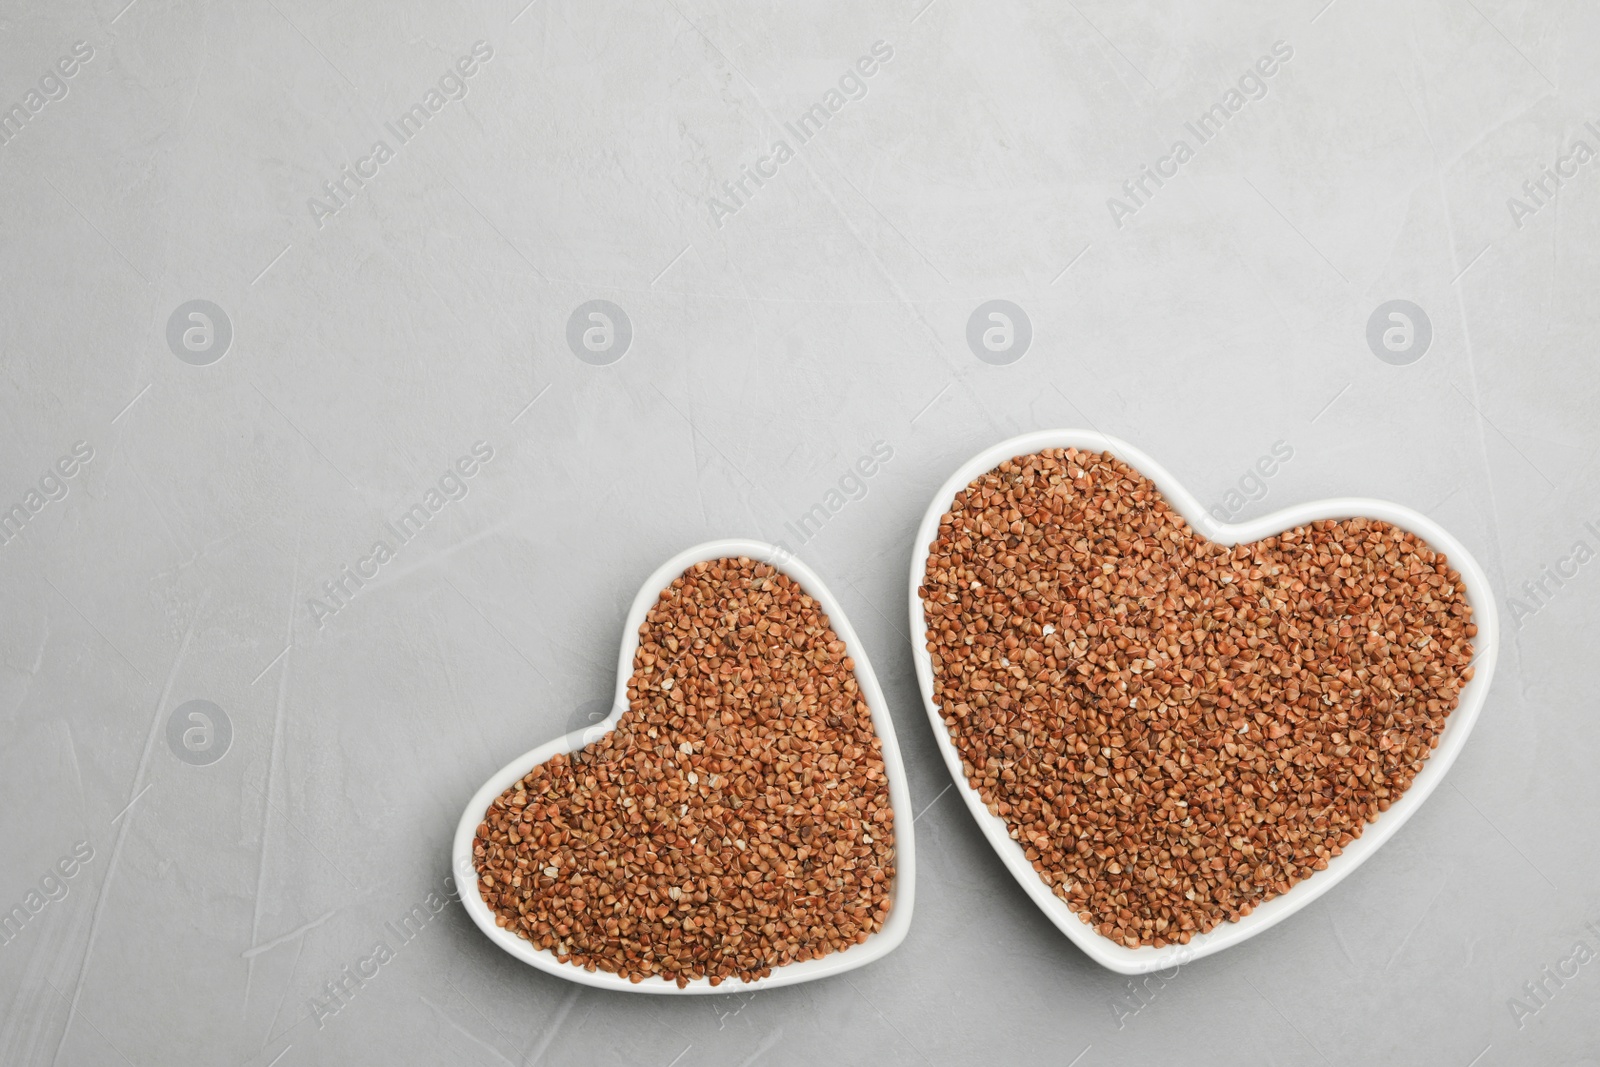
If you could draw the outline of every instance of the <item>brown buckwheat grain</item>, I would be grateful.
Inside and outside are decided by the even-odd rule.
[[[818,603],[774,567],[741,557],[697,563],[665,589],[641,626],[625,711],[614,731],[579,750],[536,767],[494,801],[477,832],[474,852],[481,894],[502,925],[565,961],[640,981],[652,975],[674,981],[765,978],[775,966],[822,957],[866,940],[887,919],[894,868],[892,812],[881,747],[854,675],[854,664]]]
[[[1412,783],[1471,676],[1473,624],[1459,577],[1442,555],[1408,532],[1375,520],[1320,521],[1233,549],[1200,538],[1139,473],[1110,455],[1057,449],[1007,460],[956,495],[929,550],[922,598],[938,703],[972,787],[1005,822],[1044,882],[1102,935],[1126,946],[1178,944],[1243,915],[1324,867]]]

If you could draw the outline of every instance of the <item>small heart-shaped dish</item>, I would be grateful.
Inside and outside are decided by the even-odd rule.
[[[605,720],[542,745],[508,763],[475,793],[462,815],[452,846],[452,867],[467,913],[490,940],[517,959],[562,978],[606,989],[663,994],[697,994],[743,992],[824,978],[860,967],[889,953],[904,939],[911,921],[914,898],[914,852],[909,791],[888,708],[865,651],[838,601],[810,569],[777,546],[751,540],[720,540],[691,547],[668,560],[645,580],[629,611],[623,633],[614,703]],[[629,684],[635,673],[642,626],[670,586],[696,564],[740,557],[770,566],[799,586],[821,610],[852,665],[859,696],[870,711],[872,729],[881,745],[882,775],[886,782],[893,827],[893,877],[887,893],[888,914],[864,940],[818,957],[776,965],[767,976],[750,981],[733,975],[714,984],[709,977],[689,979],[685,985],[653,976],[637,981],[603,969],[589,970],[575,962],[567,962],[497,923],[496,911],[484,900],[473,850],[489,807],[533,770],[562,754],[575,753],[611,734],[630,707]],[[616,841],[607,826],[606,842]]]
[[[1124,442],[1089,430],[1054,430],[1028,434],[999,443],[964,463],[936,493],[918,530],[912,551],[909,598],[915,665],[925,706],[953,781],[986,837],[1011,874],[1052,922],[1097,963],[1121,974],[1140,974],[1170,968],[1233,946],[1275,925],[1337,885],[1389,840],[1437,787],[1466,742],[1490,688],[1496,658],[1498,627],[1495,605],[1482,570],[1460,542],[1423,514],[1390,502],[1347,497],[1302,504],[1244,523],[1217,522],[1156,460]],[[1248,650],[1258,674],[1229,676],[1212,664],[1205,676],[1190,670],[1192,650],[1215,631],[1211,593],[1194,600],[1161,591],[1162,570],[1178,573],[1185,561],[1180,548],[1190,536],[1167,524],[1123,531],[1109,514],[1141,515],[1152,524],[1149,494],[1133,487],[1134,496],[1087,495],[1102,476],[1101,467],[1089,472],[1082,491],[1071,481],[1036,481],[1021,472],[1013,483],[1019,500],[999,521],[1010,530],[995,527],[984,515],[1011,494],[988,488],[976,501],[966,497],[962,521],[942,536],[941,522],[963,491],[1010,460],[1056,449],[1076,449],[1084,453],[1106,453],[1152,484],[1169,509],[1200,539],[1216,543],[1195,559],[1256,559],[1260,566],[1248,576],[1254,598],[1256,587],[1281,573],[1270,554],[1264,562],[1252,552],[1308,552],[1328,531],[1298,539],[1275,537],[1319,520],[1373,519],[1426,542],[1421,548],[1446,555],[1448,567],[1459,575],[1459,591],[1433,577],[1447,600],[1462,596],[1476,630],[1464,630],[1476,655],[1462,667],[1465,648],[1444,660],[1442,699],[1399,715],[1406,688],[1384,689],[1388,682],[1374,675],[1372,701],[1394,726],[1422,723],[1420,740],[1408,740],[1405,748],[1386,726],[1365,751],[1375,761],[1380,748],[1389,762],[1346,764],[1352,785],[1343,795],[1365,797],[1372,810],[1336,843],[1281,844],[1279,853],[1253,851],[1253,840],[1265,831],[1302,832],[1305,827],[1320,827],[1333,802],[1307,818],[1312,782],[1348,751],[1354,734],[1366,739],[1373,726],[1321,708],[1346,693],[1360,701],[1361,689],[1350,690],[1349,669],[1337,677],[1315,673],[1278,676],[1278,663],[1266,660],[1273,629],[1223,632],[1237,653],[1239,634],[1265,632],[1259,660],[1251,637]],[[1246,625],[1315,616],[1318,603],[1331,611],[1334,595],[1297,584],[1296,604],[1246,601],[1233,593],[1227,604],[1241,603]],[[1102,934],[1046,883],[1051,876],[1064,891],[1114,911],[1090,909],[1108,930],[1136,922],[1154,923],[1165,914],[1152,940],[1167,939],[1164,948],[1130,935],[1125,943]],[[1330,625],[1337,631],[1341,651],[1324,651],[1317,654],[1350,663],[1348,648],[1368,635],[1353,635],[1348,616],[1323,615],[1312,619],[1312,627],[1285,626],[1297,648],[1314,647],[1307,644]],[[1255,738],[1242,736],[1234,746],[1231,730],[1247,736],[1259,723],[1267,726],[1259,749],[1279,756],[1245,765],[1238,779],[1218,776],[1215,748],[1244,751]],[[940,666],[935,664],[923,594],[925,585],[961,602],[952,608],[939,632]],[[1248,837],[1224,835],[1220,847],[1214,837],[1224,797],[1230,808],[1242,796],[1249,807],[1238,809],[1255,820]],[[999,803],[992,810],[971,780],[952,731],[958,723],[965,732],[964,740],[982,760],[982,778]],[[1213,926],[1180,927],[1188,942],[1181,944],[1170,921],[1193,922],[1184,900],[1212,907],[1214,902],[1235,912]],[[1287,868],[1263,864],[1260,871],[1287,870],[1294,876],[1257,873],[1251,886],[1248,867],[1241,881],[1230,881],[1224,856],[1248,855],[1287,864]],[[1138,635],[1124,639],[1123,618],[1157,616],[1162,626],[1156,644],[1134,649]],[[1046,549],[1042,558],[1030,546],[1049,529],[1069,530],[1093,527],[1085,540]],[[1155,583],[1143,602],[1129,602],[1106,587],[1126,581],[1121,574],[1148,566],[1152,571],[1134,574],[1126,589],[1137,590],[1139,580]],[[1074,614],[1073,599],[1091,595],[1117,612],[1102,623]],[[969,703],[953,703],[949,723],[936,700],[936,671],[958,672],[940,683]],[[1031,828],[1032,859],[1005,818],[1005,811],[1021,811],[1022,829]],[[1461,610],[1422,594],[1430,618],[1450,617],[1462,622]],[[1024,486],[1030,501],[1052,500],[1050,507],[1018,520]],[[989,564],[955,564],[950,548],[979,553]],[[1286,698],[1270,686],[1297,687],[1302,684],[1322,701],[1308,705],[1305,692]],[[1106,658],[1106,649],[1134,648],[1127,668]],[[936,543],[945,546],[940,569],[929,581],[929,557]],[[1053,616],[1050,605],[1060,606],[1062,631],[1076,627],[1075,634],[1056,634],[1057,626],[1038,621]],[[1301,729],[1333,731],[1331,749],[1325,737],[1301,742]],[[1120,571],[1107,562],[1082,573],[1079,561],[1121,558]],[[1220,583],[1238,580],[1232,563],[1214,569]],[[1389,781],[1379,771],[1397,765],[1395,788],[1375,791]],[[1431,653],[1419,652],[1405,658],[1406,669],[1415,670]],[[1390,575],[1369,588],[1384,597],[1391,596]],[[1116,863],[1125,849],[1138,858],[1133,871]],[[965,630],[951,629],[950,620],[957,616],[976,620]],[[990,628],[988,617],[1008,602],[1015,605]],[[1397,549],[1365,564],[1376,574]],[[1061,857],[1066,866],[1034,867],[1047,856]],[[1235,694],[1235,698],[1196,697],[1203,679],[1207,693]],[[1362,591],[1355,581],[1360,567],[1352,567],[1346,585]],[[1182,894],[1189,884],[1216,897]],[[1339,566],[1351,566],[1350,552],[1367,550],[1358,541]],[[1191,651],[1173,659],[1180,638]],[[1373,526],[1337,527],[1360,535]],[[1373,629],[1371,649],[1386,648]],[[1274,546],[1243,547],[1272,537]],[[1459,685],[1451,710],[1448,685]],[[1355,777],[1366,783],[1370,774],[1372,786],[1355,789]],[[1135,694],[1151,696],[1140,711]],[[1209,572],[1195,571],[1197,581],[1210,581]],[[1140,810],[1140,790],[1151,806]],[[1106,548],[1097,547],[1097,536],[1110,540]],[[1223,617],[1224,603],[1216,602],[1217,619]],[[1197,721],[1202,724],[1200,734],[1188,733]],[[1108,879],[1105,883],[1077,880],[1087,877]],[[1229,546],[1234,553],[1217,552],[1216,546]],[[1084,478],[1087,472],[1079,466],[1074,477]],[[1292,580],[1298,572],[1292,569],[1282,581]],[[1240,721],[1218,725],[1235,714]],[[1181,673],[1181,686],[1168,683]],[[1235,825],[1230,809],[1225,825]],[[1075,844],[1071,826],[1080,827]],[[1109,827],[1103,839],[1096,827]],[[1149,906],[1144,913],[1125,909]],[[1076,736],[1075,728],[1094,732]],[[1369,594],[1360,603],[1376,603]],[[1405,773],[1415,771],[1407,787]]]

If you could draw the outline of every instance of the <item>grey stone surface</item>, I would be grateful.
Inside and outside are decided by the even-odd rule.
[[[23,505],[26,528],[0,547],[0,908],[39,906],[0,946],[0,1062],[23,1064],[961,1064],[1593,1064],[1600,1038],[1600,962],[1570,962],[1576,942],[1600,951],[1593,655],[1600,562],[1567,562],[1577,541],[1600,550],[1595,423],[1600,160],[1600,13],[1575,2],[927,3],[760,6],[692,0],[662,3],[14,1],[0,5],[0,104],[9,109],[0,166],[0,509]],[[1135,1012],[1126,980],[1091,965],[1025,900],[953,796],[914,686],[904,605],[912,532],[935,487],[963,458],[1016,431],[1083,424],[1134,442],[1219,505],[1277,441],[1295,452],[1240,515],[1336,494],[1385,496],[1429,512],[1472,546],[1502,597],[1506,644],[1482,722],[1445,786],[1379,855],[1326,898],[1256,940],[1185,968]],[[747,996],[660,999],[586,991],[516,963],[448,907],[331,1014],[311,1005],[446,876],[448,840],[467,797],[503,762],[573,725],[609,694],[621,620],[640,580],[676,549],[729,534],[784,541],[831,582],[876,661],[909,766],[920,858],[916,923],[902,948],[849,977]],[[1369,318],[1395,299],[1423,309],[1432,338],[1419,359],[1382,358],[1369,347]],[[785,533],[878,440],[894,457],[808,542]],[[1023,308],[1032,341],[1021,359],[979,358],[968,319],[993,299]],[[605,321],[582,359],[568,343],[573,312],[600,299],[627,315],[630,344],[607,364]],[[433,486],[442,505],[403,546],[386,531]],[[309,604],[347,566],[379,575],[327,611]],[[1533,600],[1522,587],[1558,565],[1577,573]],[[493,453],[469,478],[446,477],[478,441]],[[1219,102],[1226,117],[1203,141],[1188,127]],[[803,139],[790,127],[819,102],[827,119]]]

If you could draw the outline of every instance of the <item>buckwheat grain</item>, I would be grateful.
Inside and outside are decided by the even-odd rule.
[[[628,687],[629,706],[612,732],[582,749],[537,766],[494,801],[477,832],[474,853],[481,894],[502,925],[567,962],[641,981],[655,976],[684,986],[692,979],[762,978],[784,964],[821,957],[862,942],[886,922],[895,870],[892,813],[881,747],[845,648],[818,603],[774,567],[741,557],[696,564],[664,590],[644,621]]]
[[[1413,782],[1472,675],[1471,608],[1445,556],[1392,524],[1364,519],[1314,522],[1246,546],[1227,547],[1199,537],[1143,476],[1111,455],[1056,449],[1010,459],[957,493],[930,547],[921,597],[938,704],[971,786],[1006,824],[1043,881],[1101,935],[1127,946],[1178,944],[1240,917],[1326,866]]]

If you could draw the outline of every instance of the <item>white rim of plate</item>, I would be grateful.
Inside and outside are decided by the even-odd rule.
[[[671,557],[645,580],[633,602],[624,625],[613,706],[605,720],[547,742],[512,760],[476,791],[464,811],[453,841],[451,864],[461,901],[474,922],[494,944],[523,962],[561,978],[589,986],[636,993],[679,995],[742,993],[811,981],[853,970],[885,956],[903,941],[911,923],[915,892],[915,857],[909,789],[888,706],[864,648],[838,600],[811,569],[780,547],[754,540],[726,539],[697,544]],[[642,622],[663,589],[695,563],[741,556],[777,567],[820,604],[855,665],[855,675],[880,740],[893,813],[896,869],[887,923],[864,942],[820,958],[775,967],[770,976],[750,983],[734,976],[713,987],[708,977],[691,981],[680,990],[675,981],[652,977],[636,983],[620,976],[559,961],[556,955],[495,924],[495,915],[482,898],[472,858],[476,829],[493,800],[531,769],[558,754],[574,751],[610,732],[628,706],[627,689]]]
[[[911,560],[909,598],[914,661],[922,698],[945,762],[971,814],[1006,867],[1045,915],[1096,963],[1121,974],[1134,975],[1173,968],[1237,945],[1279,923],[1338,885],[1389,840],[1437,788],[1467,741],[1490,688],[1498,653],[1499,627],[1495,603],[1481,567],[1460,541],[1422,513],[1388,501],[1349,497],[1301,503],[1242,523],[1218,523],[1162,464],[1122,440],[1089,430],[1065,429],[1033,432],[1002,441],[962,464],[938,490],[918,529]],[[1111,453],[1153,482],[1170,505],[1203,537],[1228,545],[1254,541],[1312,521],[1364,517],[1382,520],[1415,534],[1446,555],[1450,566],[1460,574],[1478,632],[1475,638],[1474,677],[1463,687],[1457,709],[1449,715],[1437,745],[1408,789],[1328,865],[1240,919],[1193,937],[1187,945],[1129,948],[1104,937],[1087,924],[1039,878],[1000,816],[991,815],[963,773],[961,758],[933,697],[933,672],[926,646],[926,623],[918,591],[923,583],[929,548],[956,493],[1006,460],[1056,447]]]

